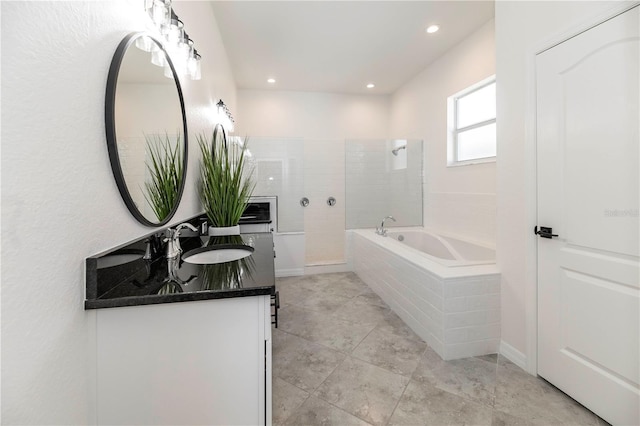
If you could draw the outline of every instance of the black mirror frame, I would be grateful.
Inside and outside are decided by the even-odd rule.
[[[127,35],[119,44],[114,54],[109,70],[107,82],[105,102],[105,122],[107,146],[112,170],[116,183],[123,200],[131,214],[142,224],[152,227],[159,227],[165,225],[175,214],[180,204],[186,181],[188,157],[188,138],[186,117],[184,100],[180,82],[174,66],[168,54],[160,42],[152,36],[144,32],[135,32]],[[183,162],[183,175],[181,185],[179,190],[176,204],[166,218],[158,222],[153,222],[144,216],[135,204],[124,179],[117,147],[115,115],[115,102],[117,83],[120,67],[125,54],[130,46],[134,43],[136,39],[143,36],[149,37],[163,52],[172,71],[179,98],[183,124],[183,143],[184,147]]]
[[[213,149],[217,140],[219,131],[221,134],[222,140],[226,149],[228,146],[227,136],[227,132],[223,125],[221,123],[217,123],[214,127],[213,134],[212,146],[211,148]]]

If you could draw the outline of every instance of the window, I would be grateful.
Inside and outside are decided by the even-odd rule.
[[[448,166],[470,164],[491,161],[495,161],[496,153],[496,87],[495,76],[492,76],[448,98],[448,126],[449,130],[448,143]]]

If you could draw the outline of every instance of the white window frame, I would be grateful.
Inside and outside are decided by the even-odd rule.
[[[496,123],[496,117],[461,128],[457,128],[457,108],[458,100],[496,82],[496,76],[493,75],[473,85],[472,85],[457,93],[449,97],[447,101],[447,126],[448,130],[447,147],[447,166],[452,167],[492,162],[496,162],[496,156],[478,158],[460,161],[457,160],[458,142],[458,134],[466,131]]]

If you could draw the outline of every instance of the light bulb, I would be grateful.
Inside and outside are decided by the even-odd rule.
[[[189,77],[193,80],[201,80],[201,65],[200,56],[195,49],[191,49],[191,53],[187,62],[187,70]]]
[[[151,17],[154,23],[157,27],[161,27],[162,25],[166,23],[169,18],[170,14],[170,3],[168,4],[163,0],[154,0],[151,9]]]
[[[184,24],[178,19],[172,19],[164,35],[167,42],[168,49],[174,49],[178,47],[178,44],[183,35],[183,30]]]
[[[152,52],[153,48],[155,44],[149,37],[145,36],[141,36],[136,39],[135,44],[139,49],[144,51],[147,52]]]
[[[167,64],[165,51],[159,48],[153,51],[152,50],[151,61],[153,64],[158,66],[163,67]]]

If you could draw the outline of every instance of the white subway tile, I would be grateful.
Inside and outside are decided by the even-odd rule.
[[[469,339],[468,328],[457,328],[455,329],[449,329],[444,331],[444,340],[445,344],[462,343],[467,342]]]
[[[444,312],[447,313],[463,312],[468,310],[467,308],[466,297],[458,297],[456,298],[451,298],[445,299],[444,304]]]

